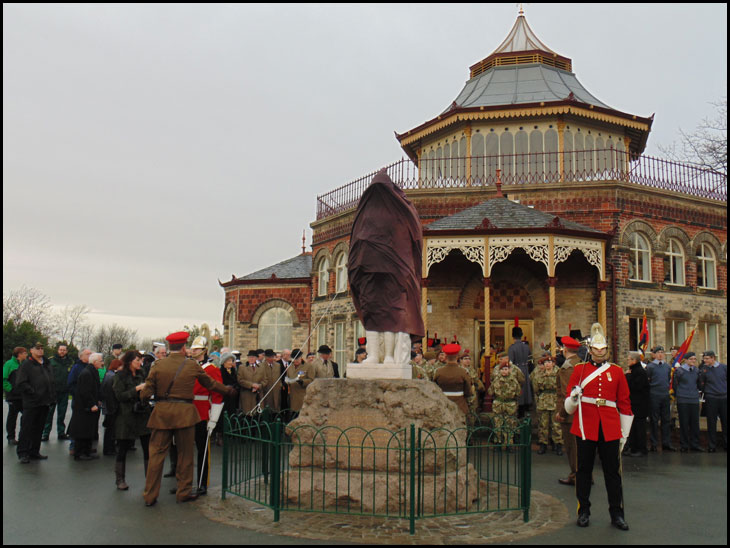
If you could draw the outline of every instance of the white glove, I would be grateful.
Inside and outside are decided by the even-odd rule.
[[[210,405],[211,407],[209,415],[209,419],[207,425],[207,430],[210,434],[213,432],[221,415],[224,405],[223,403],[215,403]]]
[[[627,415],[619,414],[621,430],[622,434],[620,445],[620,450],[622,451],[625,444],[630,433],[632,424],[634,417],[633,415]]]
[[[580,397],[583,391],[580,386],[576,385],[572,390],[570,394],[565,401],[564,407],[567,413],[571,415],[574,414],[578,407],[579,403]]]

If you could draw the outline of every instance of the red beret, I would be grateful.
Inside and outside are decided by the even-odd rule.
[[[172,333],[165,338],[171,344],[181,344],[187,342],[189,336],[188,332],[181,331],[181,332]]]
[[[574,348],[576,349],[580,347],[580,342],[571,337],[567,336],[565,336],[561,338],[561,342],[564,347],[569,348]]]
[[[442,351],[446,353],[448,355],[455,355],[459,354],[461,350],[461,346],[458,344],[447,344],[442,347]]]

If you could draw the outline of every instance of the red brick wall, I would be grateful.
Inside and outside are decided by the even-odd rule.
[[[310,307],[311,301],[310,286],[302,284],[301,286],[291,287],[278,287],[274,285],[244,286],[226,293],[226,305],[232,301],[237,301],[238,316],[236,321],[250,323],[255,312],[262,304],[274,299],[278,299],[288,302],[295,310],[300,323],[310,322]]]

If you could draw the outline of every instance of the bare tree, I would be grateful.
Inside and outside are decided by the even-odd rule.
[[[24,285],[19,289],[10,291],[7,295],[3,294],[3,324],[7,323],[7,321],[12,319],[16,325],[20,325],[23,321],[27,321],[33,325],[37,330],[47,335],[52,331],[52,306],[49,297],[37,289],[28,287]]]
[[[55,334],[61,340],[67,341],[71,344],[78,342],[80,331],[86,323],[87,316],[90,310],[86,305],[77,305],[75,306],[67,306],[55,315]]]
[[[120,344],[125,348],[136,347],[137,343],[137,334],[136,330],[132,330],[115,324],[109,326],[103,325],[98,328],[94,334],[91,341],[91,347],[104,354],[105,358],[110,357],[113,344]]]
[[[716,103],[711,103],[716,109],[716,116],[711,119],[705,118],[693,133],[687,133],[679,128],[681,139],[679,146],[675,143],[668,147],[660,146],[659,149],[665,154],[680,161],[693,164],[699,167],[727,175],[727,97]]]

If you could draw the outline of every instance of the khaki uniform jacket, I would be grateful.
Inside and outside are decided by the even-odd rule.
[[[282,365],[279,361],[274,361],[270,366],[265,359],[259,367],[265,371],[265,379],[266,389],[261,395],[266,397],[262,406],[268,406],[276,411],[281,411],[282,387],[282,382],[279,378],[284,369]]]
[[[192,402],[194,385],[196,380],[207,389],[223,394],[227,394],[228,388],[211,378],[195,360],[187,359],[180,352],[173,352],[170,356],[157,361],[151,371],[140,394],[142,401],[148,401],[154,394],[155,398],[155,406],[146,427],[153,429],[179,429],[193,426],[201,420],[198,411]],[[172,383],[175,378],[174,383],[168,396],[168,400],[187,400],[190,402],[166,401],[162,399]],[[187,360],[176,379],[175,376],[184,360]]]
[[[293,364],[288,368],[286,377],[289,379],[299,379],[295,382],[287,383],[289,388],[290,406],[292,410],[298,412],[301,410],[307,387],[316,379],[316,370],[313,363],[302,362],[298,367]],[[302,372],[301,377],[298,373]]]
[[[568,414],[564,408],[564,403],[567,396],[566,391],[575,366],[582,361],[577,354],[567,359],[566,360],[558,371],[556,387],[556,409],[560,416],[565,419],[566,423],[573,423],[573,415]]]
[[[469,410],[467,400],[472,394],[472,382],[467,370],[455,363],[448,364],[436,370],[433,381],[445,392],[463,392],[463,396],[448,396],[449,399],[454,402],[465,415],[469,414]]]
[[[525,380],[525,376],[521,369],[516,366],[510,362],[511,368],[511,372],[515,373],[519,382],[520,382],[520,386],[524,385]],[[499,369],[499,365],[496,365],[492,370],[490,374],[490,381],[493,382],[498,375]]]
[[[267,377],[265,368],[261,366],[251,366],[247,363],[241,365],[238,370],[237,380],[240,387],[240,408],[244,413],[248,413],[257,406],[259,396],[265,393]],[[263,386],[258,392],[253,392],[253,383]]]

